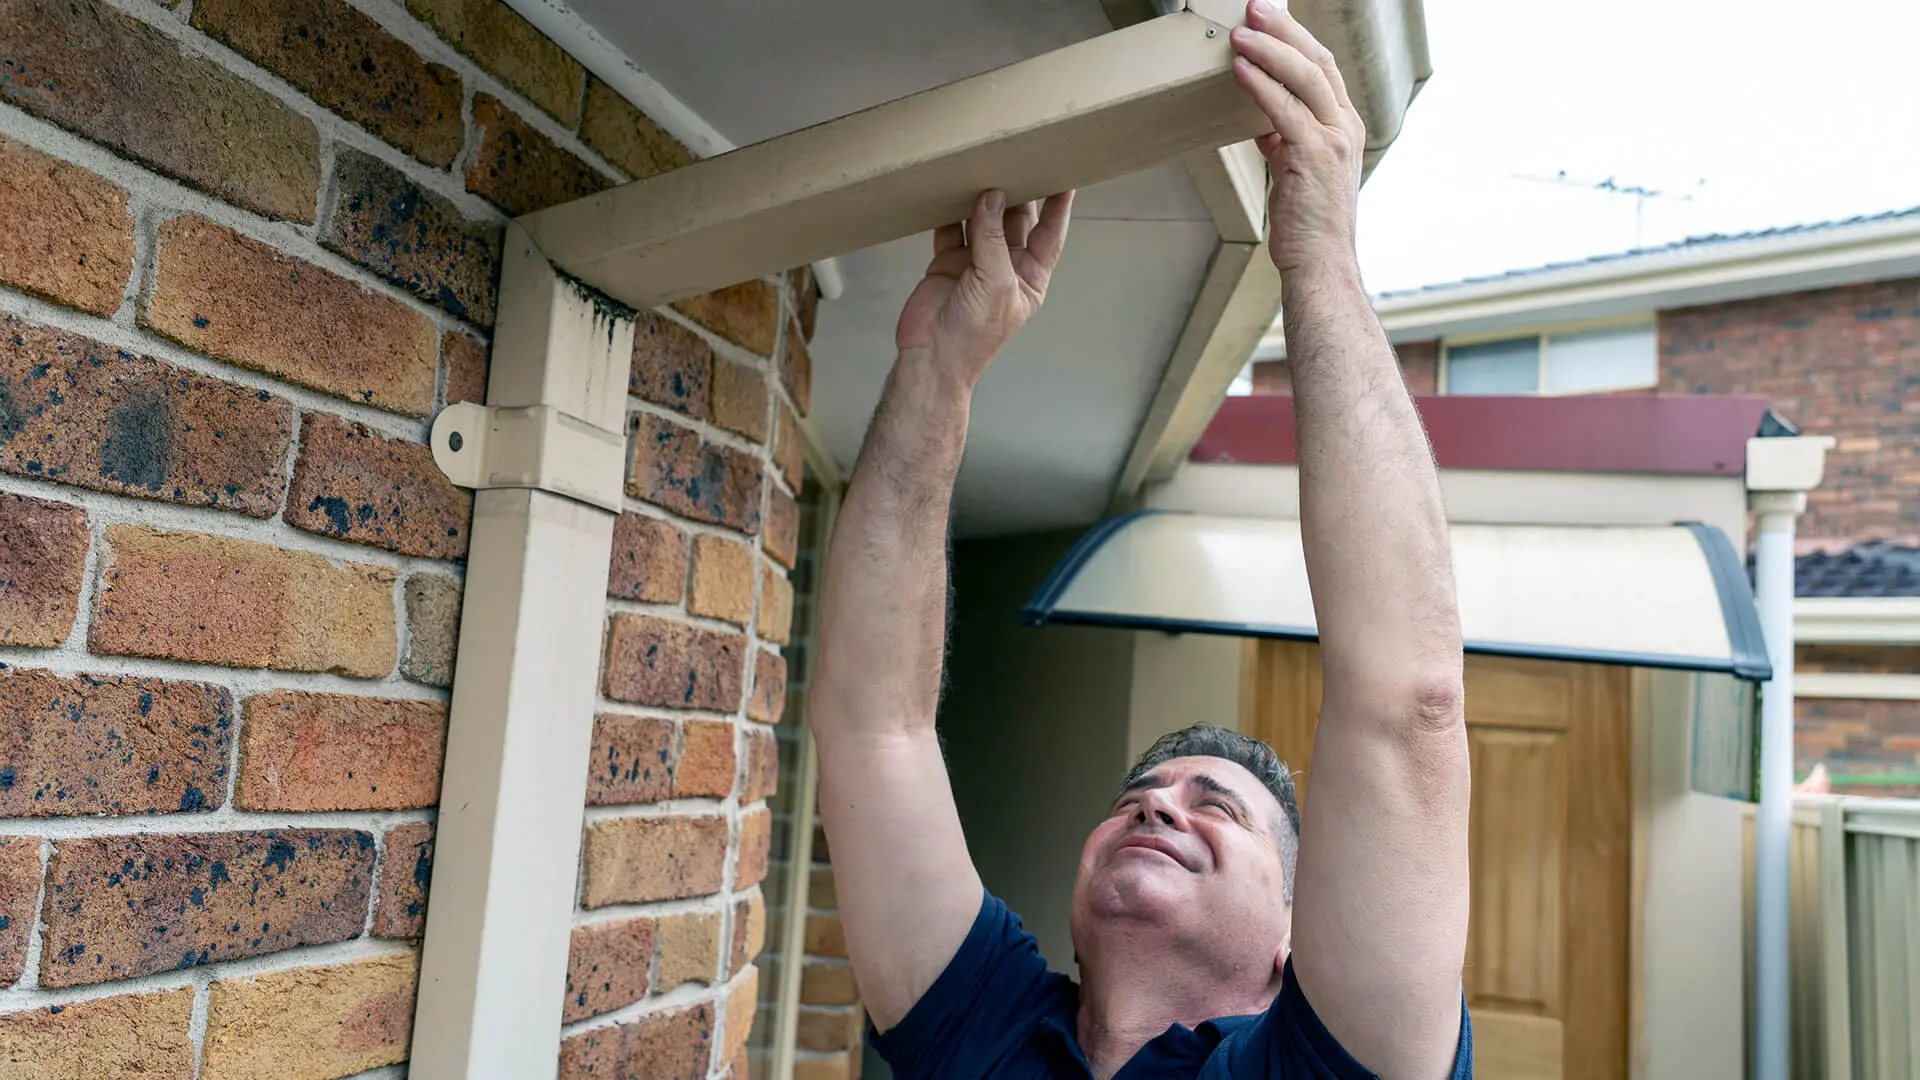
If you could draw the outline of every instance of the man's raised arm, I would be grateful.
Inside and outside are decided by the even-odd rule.
[[[991,191],[977,200],[971,222],[938,230],[933,261],[902,313],[896,340],[899,350],[836,521],[826,559],[815,670],[808,695],[808,717],[819,754],[819,809],[827,832],[848,950],[866,1007],[882,1031],[901,1020],[957,952],[980,908],[984,891],[967,850],[935,731],[947,626],[949,504],[963,453],[972,391],[993,357],[1039,307],[1065,239],[1072,194],[1008,210]]]
[[[1329,1030],[1360,1063],[1389,1080],[1429,1080],[1450,1075],[1461,1025],[1461,983],[1468,915],[1468,758],[1463,709],[1462,646],[1445,518],[1433,458],[1395,358],[1360,282],[1353,231],[1365,133],[1331,57],[1290,15],[1258,2],[1249,7],[1249,29],[1235,30],[1236,76],[1272,119],[1276,131],[1260,142],[1273,171],[1270,247],[1283,283],[1283,322],[1295,397],[1303,541],[1321,642],[1324,698],[1310,768],[1311,794],[1303,806],[1293,934],[1295,970],[1304,993]]]

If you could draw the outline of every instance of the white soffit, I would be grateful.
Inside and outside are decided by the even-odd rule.
[[[1462,628],[1469,652],[1730,673],[1756,681],[1770,675],[1753,596],[1738,557],[1722,532],[1702,526],[1596,527],[1454,524],[1450,528]],[[1114,517],[1088,533],[1057,567],[1022,614],[1029,624],[1061,623],[1257,637],[1316,639],[1317,623],[1308,586],[1299,523],[1293,519],[1224,517],[1150,511]]]

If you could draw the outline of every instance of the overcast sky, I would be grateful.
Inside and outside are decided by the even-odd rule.
[[[1433,75],[1409,110],[1405,128],[1362,194],[1360,251],[1369,289],[1381,292],[1635,247],[1635,199],[1515,178],[1565,173],[1576,181],[1614,180],[1690,197],[1645,200],[1640,246],[1706,233],[1739,231],[1920,206],[1920,0],[1826,0],[1818,5],[1765,0],[1615,0],[1606,4],[1556,0],[1425,0]]]

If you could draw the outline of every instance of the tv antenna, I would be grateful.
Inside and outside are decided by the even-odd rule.
[[[1704,178],[1699,180],[1684,194],[1640,185],[1620,183],[1613,175],[1597,181],[1580,179],[1570,176],[1564,168],[1549,176],[1510,174],[1512,178],[1533,182],[1575,187],[1599,191],[1612,195],[1632,197],[1635,201],[1634,249],[1641,247],[1644,206],[1649,199],[1668,199],[1681,202],[1691,202],[1695,194],[1706,182]]]

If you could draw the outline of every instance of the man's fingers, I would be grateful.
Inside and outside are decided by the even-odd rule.
[[[1063,250],[1070,221],[1074,191],[1071,190],[1048,197],[1039,211],[1038,220],[1028,237],[1026,245],[1029,255],[1049,273],[1057,262]]]
[[[1003,280],[1013,274],[1004,218],[1004,193],[995,189],[984,193],[976,200],[967,230],[967,249],[971,254],[971,264],[990,280]]]
[[[965,241],[963,224],[957,222],[940,226],[934,231],[934,249],[936,256],[947,251],[962,248]]]
[[[1255,141],[1257,149],[1262,158],[1270,160],[1284,141],[1278,133],[1270,133],[1257,137]]]
[[[971,253],[964,248],[951,248],[937,253],[930,262],[926,271],[926,276],[958,277],[964,273],[971,264]]]
[[[1038,202],[1027,202],[1007,210],[1003,219],[1007,239],[1010,250],[1026,247],[1030,233],[1038,219],[1039,207]]]
[[[1321,43],[1288,11],[1265,4],[1250,3],[1247,24],[1268,33],[1292,46],[1323,71],[1340,105],[1351,108],[1352,103],[1333,54]]]
[[[1321,125],[1334,126],[1342,120],[1343,108],[1324,70],[1297,47],[1268,34],[1248,27],[1234,28],[1231,35],[1236,54],[1236,70],[1240,67],[1240,58],[1244,58],[1293,97],[1304,103]]]
[[[1324,127],[1309,107],[1252,61],[1243,56],[1236,56],[1233,63],[1233,73],[1236,80],[1252,97],[1274,126],[1275,134],[1283,141],[1306,144],[1313,136],[1315,131]]]

